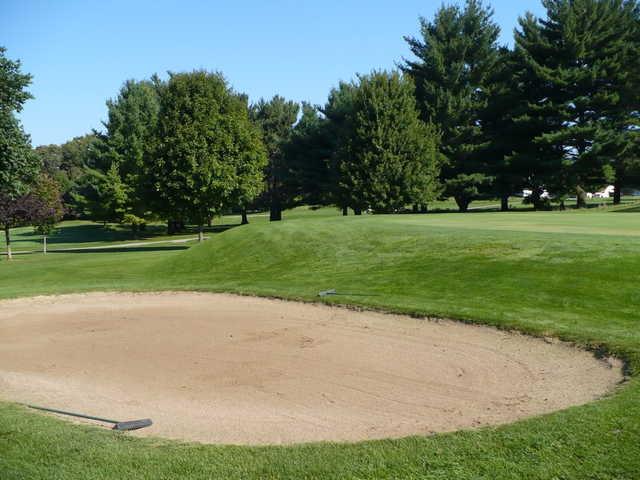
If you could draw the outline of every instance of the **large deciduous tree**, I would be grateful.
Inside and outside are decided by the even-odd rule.
[[[447,160],[442,170],[446,195],[454,197],[461,211],[466,211],[470,202],[476,198],[492,183],[482,154],[488,142],[481,123],[482,112],[487,106],[489,76],[495,68],[499,58],[497,41],[500,30],[493,18],[493,11],[480,0],[467,0],[463,9],[456,5],[440,7],[433,21],[420,17],[421,38],[405,37],[416,60],[405,61],[403,68],[415,81],[418,104],[424,121],[436,126],[441,134],[440,148]]]
[[[41,174],[29,188],[28,193],[24,193],[17,196],[11,196],[0,192],[0,226],[5,230],[6,250],[7,257],[10,261],[12,257],[11,238],[8,229],[22,226],[33,225],[37,234],[43,235],[43,253],[47,253],[46,237],[53,231],[55,225],[62,217],[64,210],[57,182],[45,174]]]
[[[32,209],[30,223],[34,225],[36,233],[42,236],[43,240],[43,253],[47,254],[47,238],[54,230],[56,225],[62,218],[65,211],[61,195],[60,186],[56,180],[46,174],[40,174],[31,190],[30,195],[34,197],[33,205],[38,208]]]
[[[11,196],[4,193],[0,192],[0,228],[5,232],[6,252],[7,260],[12,260],[12,246],[11,242],[10,229],[33,224],[50,213],[42,200],[32,193],[28,193],[17,196]]]
[[[0,111],[7,113],[17,112],[21,111],[25,102],[34,97],[26,90],[32,80],[32,76],[21,72],[21,62],[18,60],[11,60],[6,55],[6,48],[0,46]]]
[[[359,76],[354,88],[351,107],[346,116],[337,148],[340,190],[350,206],[357,212],[370,208],[378,212],[392,212],[402,209],[409,204],[425,205],[438,194],[439,156],[437,152],[437,136],[432,127],[421,121],[414,94],[414,85],[411,79],[397,72],[375,72],[369,75]]]
[[[282,210],[290,204],[290,199],[285,190],[284,179],[289,171],[283,152],[283,148],[290,139],[299,110],[299,106],[296,102],[288,101],[277,94],[269,101],[262,99],[251,107],[251,118],[262,132],[263,140],[267,150],[268,158],[268,163],[265,169],[265,176],[267,187],[265,192],[269,205],[271,221],[280,221],[282,217]]]
[[[266,161],[264,148],[259,138],[259,133],[250,120],[246,97],[235,93],[221,74],[202,71],[171,74],[166,86],[162,88],[157,133],[158,141],[152,156],[154,162],[150,169],[154,186],[161,202],[161,208],[167,218],[179,218],[197,224],[201,241],[204,224],[213,216],[220,213],[234,197],[246,202],[256,191],[245,182],[255,182],[255,171],[263,167]]]
[[[29,136],[25,133],[14,113],[21,111],[23,105],[31,96],[26,90],[31,81],[31,75],[20,73],[20,61],[12,61],[5,56],[5,49],[0,46],[0,227],[4,230],[7,246],[7,258],[11,260],[11,250],[10,229],[22,223],[26,217],[25,209],[19,205],[20,201],[28,192],[29,186],[35,178],[39,170],[39,162],[37,157],[32,153]]]

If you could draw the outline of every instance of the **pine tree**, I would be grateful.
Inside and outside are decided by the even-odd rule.
[[[328,152],[327,164],[328,168],[327,179],[329,187],[328,192],[331,203],[336,205],[343,211],[343,215],[347,215],[349,207],[353,208],[356,215],[362,214],[361,208],[353,204],[350,190],[347,183],[341,181],[342,173],[341,165],[345,160],[345,146],[349,143],[352,133],[350,129],[349,119],[353,116],[355,98],[358,86],[352,82],[341,82],[330,91],[327,102],[321,111],[325,118],[321,135],[321,140]]]
[[[480,0],[467,0],[464,9],[457,6],[444,6],[439,9],[432,21],[420,17],[422,39],[405,37],[413,54],[417,57],[417,61],[405,61],[403,68],[415,80],[417,97],[423,120],[436,126],[441,134],[440,150],[447,160],[442,170],[442,176],[446,187],[445,194],[454,197],[461,211],[466,211],[470,202],[480,194],[492,182],[481,151],[487,146],[487,140],[482,128],[481,115],[486,106],[488,93],[487,85],[488,77],[498,63],[498,51],[497,40],[500,30],[493,20],[493,11]]]
[[[127,207],[129,203],[129,190],[120,176],[117,162],[113,162],[106,173],[96,169],[86,169],[85,174],[79,181],[79,186],[72,193],[74,203],[83,217],[103,222],[106,227],[108,222],[121,222],[127,212]]]
[[[622,176],[618,163],[623,161],[625,149],[632,142],[634,114],[638,109],[638,85],[637,80],[640,58],[638,54],[638,7],[635,1],[613,0],[544,0],[546,19],[536,19],[530,14],[520,20],[520,30],[516,32],[516,50],[520,63],[519,81],[525,104],[517,121],[528,126],[529,138],[524,138],[515,157],[517,161],[531,164],[530,183],[533,188],[547,188],[560,198],[573,188],[577,191],[578,205],[582,205],[584,188],[595,188],[612,179],[615,171]]]
[[[299,106],[296,102],[288,101],[277,94],[269,102],[262,99],[251,107],[251,118],[261,130],[268,155],[268,163],[265,169],[265,176],[267,184],[266,193],[270,211],[270,221],[278,221],[282,220],[282,209],[291,206],[291,200],[287,195],[283,184],[288,168],[283,153],[283,148],[289,140],[293,131],[293,127],[297,119]]]
[[[113,163],[117,164],[120,177],[129,190],[127,211],[140,218],[149,216],[153,201],[147,162],[157,126],[160,105],[159,92],[162,82],[155,76],[151,81],[137,81],[130,80],[124,83],[116,99],[107,100],[108,119],[104,124],[106,132],[99,136],[98,146],[100,161],[108,169]]]
[[[491,189],[492,195],[501,199],[501,210],[506,212],[509,208],[509,196],[523,189],[526,173],[518,170],[518,164],[511,161],[511,156],[518,145],[519,136],[513,121],[513,115],[516,110],[519,99],[518,89],[514,83],[515,63],[514,52],[505,47],[499,50],[500,58],[487,80],[487,103],[486,108],[482,110],[480,117],[484,135],[487,141],[486,146],[482,151],[488,174],[493,178]]]
[[[333,187],[330,180],[330,169],[332,152],[335,147],[335,140],[330,133],[330,121],[322,115],[318,108],[308,103],[302,103],[302,114],[292,133],[290,141],[286,143],[283,150],[285,161],[288,167],[283,183],[288,197],[292,199],[292,205],[329,205],[333,203],[332,191]]]

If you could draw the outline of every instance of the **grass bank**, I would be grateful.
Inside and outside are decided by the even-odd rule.
[[[94,290],[150,290],[171,289],[225,291],[317,301],[319,290],[334,288],[342,295],[328,301],[415,314],[442,316],[512,328],[540,335],[552,335],[626,358],[630,374],[640,370],[640,330],[638,321],[640,266],[640,214],[592,210],[588,212],[491,213],[346,217],[296,213],[279,225],[257,220],[250,226],[232,228],[195,247],[151,245],[132,250],[21,256],[11,263],[0,263],[0,297]],[[640,382],[634,377],[613,396],[594,403],[507,426],[453,434],[353,444],[315,444],[298,446],[251,448],[191,445],[165,441],[134,439],[33,414],[15,405],[0,404],[0,478],[17,478],[428,478],[635,479],[640,469]]]

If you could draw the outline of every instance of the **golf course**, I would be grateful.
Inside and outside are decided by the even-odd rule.
[[[0,404],[0,468],[5,478],[437,478],[584,478],[633,479],[640,470],[640,385],[636,376],[640,366],[640,336],[637,324],[640,218],[632,202],[619,209],[591,209],[587,211],[490,213],[343,217],[333,209],[310,210],[302,207],[285,214],[285,222],[275,224],[254,216],[251,226],[233,226],[233,217],[221,219],[231,229],[211,228],[208,241],[194,246],[163,244],[108,250],[16,255],[13,262],[2,265],[1,298],[92,292],[144,292],[177,291],[218,292],[345,305],[428,318],[446,318],[544,337],[565,340],[602,358],[612,355],[624,361],[624,381],[597,401],[507,425],[469,429],[460,432],[361,442],[316,442],[285,446],[225,446],[133,437],[90,426],[77,425],[6,402]],[[99,230],[110,232],[101,225],[83,224],[92,242],[99,242]],[[317,292],[331,288],[346,294],[319,298]],[[83,243],[80,225],[71,223],[76,243]],[[69,242],[64,222],[57,235]],[[31,232],[24,230],[24,243],[29,246]]]
[[[0,4],[0,480],[640,480],[640,0],[506,0],[262,2],[2,0]]]

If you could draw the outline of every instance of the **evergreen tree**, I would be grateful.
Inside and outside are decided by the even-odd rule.
[[[442,170],[446,195],[454,197],[461,211],[466,211],[470,202],[492,183],[482,154],[488,143],[481,122],[482,112],[486,108],[488,95],[488,77],[495,68],[499,59],[497,41],[500,29],[493,20],[493,10],[483,4],[482,0],[467,0],[464,8],[454,5],[441,7],[432,21],[420,17],[422,38],[404,37],[413,53],[418,59],[414,61],[405,61],[403,68],[415,81],[418,104],[424,121],[437,127],[441,134],[440,150],[447,160]]]
[[[328,205],[332,203],[332,185],[330,181],[330,161],[335,143],[329,133],[329,122],[321,113],[318,108],[308,103],[303,102],[301,118],[295,126],[289,142],[285,145],[283,150],[285,161],[288,167],[287,174],[283,180],[284,189],[294,205],[306,204],[311,205]]]
[[[565,161],[561,151],[556,146],[538,141],[543,135],[554,130],[557,124],[554,114],[554,108],[550,102],[539,102],[547,93],[546,84],[538,78],[535,64],[530,61],[531,56],[543,57],[546,49],[541,37],[540,27],[536,18],[529,13],[519,19],[520,29],[515,32],[515,50],[513,56],[513,95],[512,107],[509,115],[512,123],[508,133],[513,142],[513,150],[507,158],[509,163],[521,175],[522,185],[533,192],[528,200],[538,209],[544,206],[542,195],[547,188],[557,194],[558,189],[566,191]]]
[[[560,198],[575,188],[579,207],[584,203],[584,188],[596,188],[612,180],[616,173],[623,176],[623,163],[634,136],[633,125],[637,120],[634,113],[638,111],[638,72],[640,65],[638,38],[638,7],[636,1],[614,0],[543,0],[547,18],[537,19],[529,14],[520,20],[520,30],[516,32],[516,50],[520,64],[520,89],[525,100],[521,114],[516,120],[527,126],[529,134],[514,156],[515,160],[531,164],[531,186],[535,189],[547,188]]]
[[[358,86],[354,83],[340,82],[338,86],[331,90],[326,103],[322,110],[326,120],[320,133],[319,141],[327,149],[328,157],[328,172],[327,179],[329,187],[327,191],[331,202],[343,210],[343,215],[347,215],[349,206],[353,208],[356,215],[361,214],[361,209],[353,204],[351,194],[346,182],[342,181],[343,169],[342,164],[348,160],[344,157],[345,149],[352,137],[350,119],[354,117],[355,99]]]
[[[621,203],[622,188],[640,184],[640,4],[635,0],[623,2],[615,2],[610,13],[614,18],[610,23],[621,36],[616,38],[615,57],[607,59],[613,64],[617,80],[616,93],[619,97],[614,102],[607,116],[600,121],[595,143],[598,148],[596,154],[604,164],[605,175],[613,177],[614,189],[614,204]]]
[[[122,87],[116,99],[107,101],[108,119],[104,124],[107,132],[100,136],[100,155],[102,164],[109,166],[116,162],[123,182],[127,185],[129,192],[129,204],[126,209],[135,216],[143,218],[149,215],[152,202],[148,170],[145,160],[149,155],[149,150],[154,142],[154,137],[157,126],[159,107],[159,92],[162,82],[155,76],[151,81],[127,81]]]
[[[509,207],[509,196],[523,189],[526,172],[520,171],[516,162],[511,161],[511,156],[518,146],[519,133],[514,124],[513,117],[520,99],[517,87],[514,83],[515,73],[515,53],[507,48],[501,48],[499,52],[500,57],[494,70],[489,74],[487,82],[487,105],[482,111],[480,117],[484,135],[487,141],[485,148],[481,151],[487,167],[487,172],[493,179],[491,190],[492,195],[501,199],[501,211],[507,211]]]
[[[120,177],[117,163],[113,163],[106,172],[94,169],[87,169],[78,186],[72,193],[74,203],[83,217],[103,222],[105,226],[109,222],[121,222],[127,212],[127,207],[129,203],[128,189]]]
[[[261,129],[268,156],[268,163],[265,169],[265,176],[267,187],[265,192],[270,211],[270,221],[278,221],[282,219],[282,209],[292,205],[292,199],[288,197],[284,185],[284,180],[288,173],[288,169],[283,152],[283,148],[290,139],[299,110],[299,105],[292,101],[288,101],[276,94],[269,102],[262,99],[251,107],[251,118]]]

